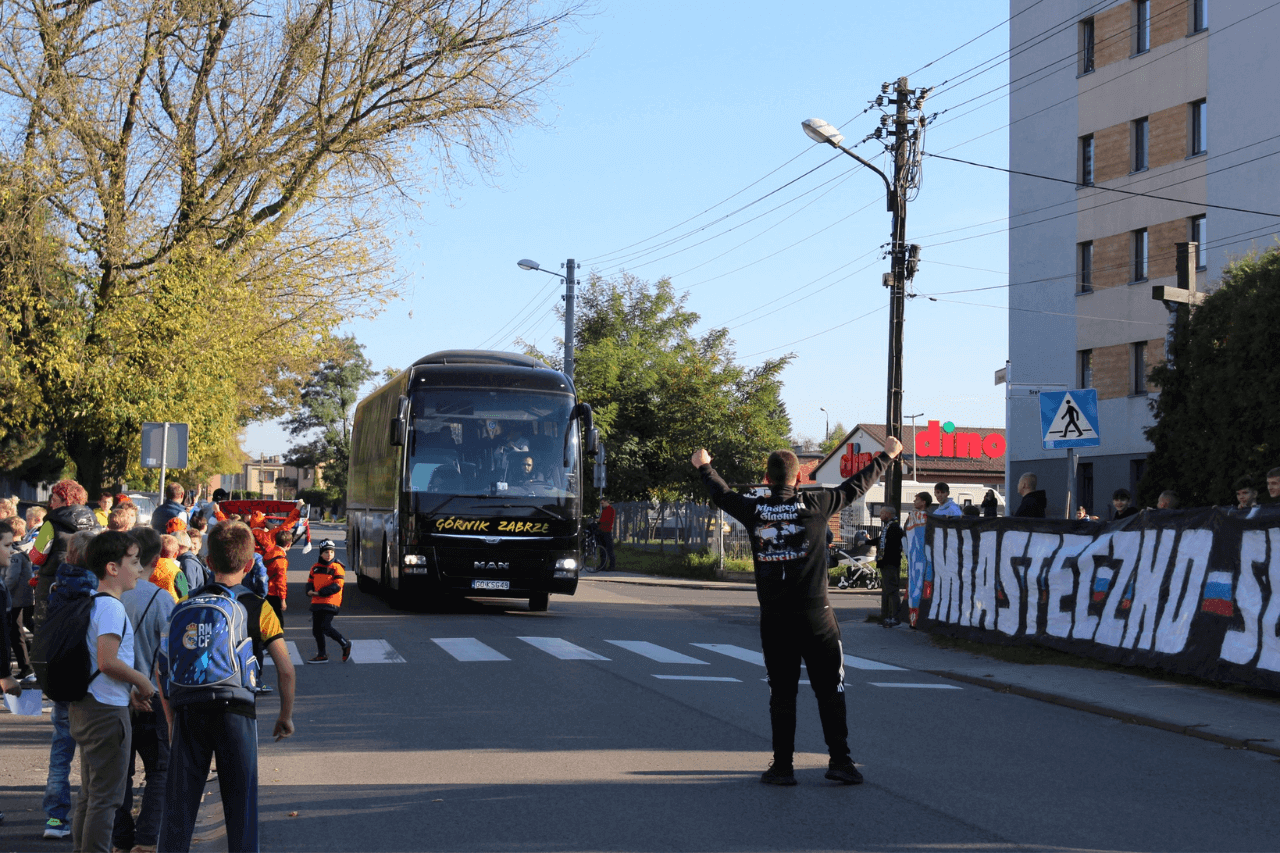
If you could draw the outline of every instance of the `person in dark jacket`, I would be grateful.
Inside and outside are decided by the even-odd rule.
[[[1036,489],[1037,479],[1034,473],[1025,473],[1019,479],[1017,489],[1022,498],[1014,517],[1033,518],[1046,518],[1047,500],[1045,491]]]
[[[981,503],[982,516],[990,518],[997,517],[998,511],[998,500],[993,490],[989,489]]]
[[[96,532],[101,529],[93,512],[86,504],[88,496],[83,486],[73,480],[62,480],[52,487],[49,503],[50,511],[47,515],[29,555],[34,566],[38,569],[33,622],[37,631],[46,617],[50,589],[55,581],[58,569],[65,557],[69,541],[79,530]]]
[[[174,518],[181,518],[185,524],[188,518],[189,512],[183,502],[185,491],[182,485],[176,482],[169,482],[165,488],[166,502],[156,509],[151,517],[150,526],[158,532],[162,534],[169,532],[167,528],[169,521]]]
[[[828,579],[825,540],[829,518],[863,495],[881,476],[903,447],[892,435],[870,464],[836,487],[798,491],[799,461],[790,449],[772,452],[766,468],[771,494],[768,498],[745,497],[732,491],[711,465],[711,455],[701,448],[690,457],[714,503],[746,527],[751,545],[758,601],[760,605],[760,629],[770,693],[773,763],[760,777],[763,783],[787,786],[796,785],[793,767],[798,682],[803,659],[817,700],[821,723],[830,758],[825,778],[845,784],[858,784],[864,779],[850,757],[839,626],[827,599]]]
[[[1132,505],[1130,492],[1126,489],[1121,488],[1116,490],[1113,494],[1113,511],[1112,520],[1119,520],[1139,513],[1139,508]]]
[[[894,627],[901,623],[897,616],[899,605],[899,586],[903,548],[904,532],[892,507],[885,506],[880,509],[879,516],[882,524],[877,553],[877,566],[882,577],[881,602],[881,626],[886,627]]]

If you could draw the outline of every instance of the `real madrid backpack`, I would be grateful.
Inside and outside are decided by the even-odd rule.
[[[161,638],[160,661],[161,683],[168,701],[175,707],[218,700],[252,703],[258,690],[259,668],[248,627],[248,612],[228,587],[216,583],[201,588],[174,608],[167,635]]]

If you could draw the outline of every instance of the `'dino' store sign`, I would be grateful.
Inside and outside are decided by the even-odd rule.
[[[1005,437],[999,432],[982,433],[970,430],[959,430],[952,421],[929,420],[926,427],[917,431],[914,440],[916,456],[924,458],[983,459],[1002,459],[1006,451]],[[840,475],[845,478],[851,476],[872,462],[873,453],[860,452],[860,445],[850,442],[845,445],[844,452],[840,459]]]
[[[930,420],[925,428],[917,433],[915,439],[915,454],[922,457],[961,458],[980,459],[984,458],[996,459],[1004,456],[1006,448],[1005,436],[995,432],[984,435],[978,432],[966,431],[958,431],[953,422],[941,423],[935,420]]]

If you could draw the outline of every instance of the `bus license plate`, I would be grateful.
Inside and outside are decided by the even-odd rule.
[[[504,590],[510,590],[509,581],[505,580],[485,580],[475,579],[473,582],[473,589]]]

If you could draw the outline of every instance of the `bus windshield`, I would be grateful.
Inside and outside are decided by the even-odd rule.
[[[525,505],[552,507],[568,512],[575,511],[580,487],[578,464],[578,431],[569,419],[574,402],[569,395],[513,389],[466,388],[415,388],[411,398],[411,428],[406,438],[405,490],[415,493],[414,505],[426,505],[425,495],[495,497]]]

